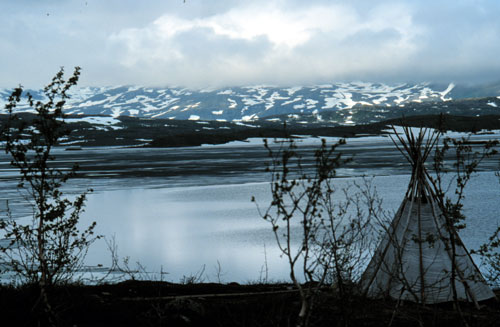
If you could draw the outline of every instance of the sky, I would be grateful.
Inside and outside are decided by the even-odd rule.
[[[68,73],[76,66],[82,67],[81,86],[139,85],[160,87],[179,86],[196,89],[201,88],[264,84],[281,86],[310,85],[345,81],[398,82],[449,82],[473,84],[500,81],[500,0],[399,0],[395,1],[353,0],[338,1],[330,0],[98,0],[0,0],[0,87],[14,87],[18,85],[35,88],[46,85],[62,65]]]

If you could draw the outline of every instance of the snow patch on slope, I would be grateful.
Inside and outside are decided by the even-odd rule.
[[[445,98],[447,94],[448,94],[452,91],[455,86],[455,84],[454,83],[450,83],[447,88],[447,89],[442,92],[440,92],[442,101],[447,101],[452,99],[450,98]]]

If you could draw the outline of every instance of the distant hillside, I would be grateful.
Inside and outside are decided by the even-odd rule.
[[[254,121],[265,119],[281,120],[288,115],[298,115],[309,121],[329,120],[341,124],[353,124],[370,122],[388,118],[386,110],[396,114],[420,111],[442,110],[451,114],[469,114],[462,111],[457,113],[445,109],[451,100],[482,97],[491,97],[485,103],[477,102],[481,110],[494,108],[496,96],[500,96],[500,83],[475,87],[450,84],[432,84],[428,83],[414,84],[409,83],[392,85],[376,83],[351,82],[312,86],[283,87],[262,86],[234,87],[215,90],[192,90],[176,88],[154,88],[123,86],[113,87],[91,87],[75,89],[65,109],[68,114],[79,115],[102,115],[116,118],[125,116],[158,119],[234,121]],[[0,89],[0,113],[5,113],[4,108],[11,90]],[[44,99],[40,90],[30,90],[35,99]],[[25,105],[21,105],[17,111],[30,111]],[[480,114],[491,114],[491,110]],[[491,101],[491,108],[485,107]]]
[[[412,102],[402,106],[394,106],[390,107],[382,106],[365,106],[357,105],[348,110],[338,110],[324,111],[320,113],[307,113],[278,115],[267,117],[261,120],[280,122],[295,122],[304,124],[325,122],[340,125],[356,125],[373,123],[402,117],[443,114],[459,116],[467,116],[476,117],[488,115],[496,115],[500,114],[500,101],[499,97],[488,97],[484,98],[479,98],[452,100],[440,102]]]
[[[286,131],[283,123],[271,121],[242,122],[195,121],[185,120],[151,119],[128,117],[121,117],[117,118],[98,116],[75,116],[65,119],[71,132],[69,136],[60,142],[60,146],[132,146],[165,147],[194,146],[205,144],[221,144],[237,140],[245,140],[252,137],[283,137],[287,135],[301,135],[347,137],[354,137],[362,135],[378,135],[384,133],[388,126],[392,124],[400,125],[404,123],[415,127],[428,127],[437,128],[439,124],[439,115],[420,115],[418,116],[408,116],[403,119],[399,117],[372,123],[355,125],[340,125],[323,121],[305,124],[300,121],[291,121],[286,123]],[[446,115],[443,127],[448,130],[467,132],[478,132],[484,130],[500,130],[500,113],[499,115],[471,116],[458,116]],[[26,120],[32,119],[34,114],[20,114]],[[0,115],[0,126],[6,118],[6,115]]]

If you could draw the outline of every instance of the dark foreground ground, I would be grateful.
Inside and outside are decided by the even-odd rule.
[[[299,310],[299,295],[290,285],[280,284],[253,285],[225,284],[194,284],[182,285],[163,282],[128,281],[117,284],[93,286],[69,286],[56,290],[51,296],[51,304],[54,318],[58,326],[294,326],[296,317]],[[398,303],[388,300],[370,300],[354,296],[340,300],[332,290],[324,290],[318,300],[309,326],[499,326],[500,318],[500,304],[493,300],[482,303],[480,311],[468,304],[462,304],[462,318],[450,303],[424,307],[409,303]],[[21,288],[1,287],[0,292],[0,326],[38,326],[43,317],[36,305],[40,293],[35,288],[25,287]]]

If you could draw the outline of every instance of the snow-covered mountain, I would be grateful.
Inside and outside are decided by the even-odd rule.
[[[303,87],[284,87],[262,86],[236,87],[213,90],[193,90],[177,88],[158,88],[125,86],[109,87],[86,87],[73,90],[71,99],[67,102],[66,113],[80,115],[104,115],[116,118],[122,116],[177,119],[233,121],[250,121],[265,117],[287,114],[320,114],[326,111],[348,111],[357,106],[390,107],[403,107],[408,104],[427,101],[438,102],[467,97],[471,94],[482,95],[478,89],[456,86],[452,83],[442,85],[425,83],[417,84],[399,84],[391,85],[379,83],[351,82]],[[0,113],[5,113],[4,106],[11,91],[0,88]],[[484,96],[500,96],[500,87],[490,87]],[[43,99],[43,92],[35,90],[29,90],[36,99]],[[19,106],[18,111],[30,111],[26,106]]]

